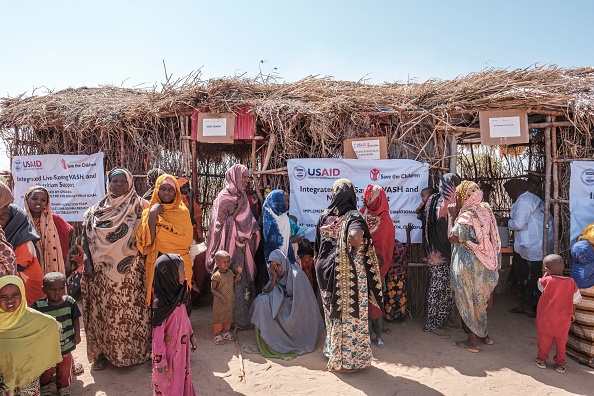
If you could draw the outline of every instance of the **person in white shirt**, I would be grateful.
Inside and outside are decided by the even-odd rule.
[[[538,280],[542,275],[543,261],[543,243],[544,203],[539,197],[529,191],[530,182],[520,179],[511,179],[504,184],[504,188],[512,200],[512,204],[508,226],[514,233],[514,245],[513,268],[517,281],[518,291],[522,299],[522,303],[528,306],[528,309],[520,308],[515,308],[510,312],[519,313],[526,313],[533,318],[536,313],[536,308],[540,294],[537,285]],[[547,246],[552,247],[552,239]],[[553,233],[549,233],[550,240]],[[552,223],[549,228],[552,232]]]

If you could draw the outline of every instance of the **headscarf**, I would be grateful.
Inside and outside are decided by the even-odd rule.
[[[136,227],[142,211],[142,201],[135,191],[132,175],[127,169],[117,168],[109,173],[108,177],[109,181],[116,175],[121,174],[125,175],[129,188],[127,192],[117,198],[111,191],[108,183],[106,196],[100,202],[88,209],[84,215],[83,230],[84,230],[83,247],[85,253],[85,264],[92,267],[94,271],[101,272],[111,280],[118,283],[126,276],[136,260],[140,259],[136,245]]]
[[[206,267],[209,272],[213,272],[215,265],[214,255],[219,250],[226,250],[234,260],[236,246],[245,246],[246,250],[245,256],[246,264],[244,271],[249,284],[254,280],[255,274],[254,254],[260,238],[260,232],[258,224],[251,211],[249,205],[247,195],[242,186],[242,177],[250,174],[248,168],[240,164],[235,164],[225,172],[226,186],[219,194],[213,203],[210,219],[208,243],[206,253]],[[243,206],[234,220],[233,214],[237,208],[239,195],[243,195]]]
[[[50,202],[51,197],[48,190],[41,186],[33,186],[28,189],[24,196],[24,206],[28,215],[32,218],[28,203],[28,199],[31,194],[36,191],[42,191],[46,193],[47,197],[47,203],[41,213],[38,232],[41,239],[37,246],[40,251],[40,260],[44,273],[56,271],[65,274],[63,249],[60,242],[59,233],[54,220]]]
[[[15,248],[30,241],[37,242],[40,238],[32,221],[25,211],[25,210],[14,204],[11,204],[6,208],[11,217],[4,230],[8,241]]]
[[[316,272],[322,296],[322,303],[331,317],[351,316],[359,319],[359,308],[358,299],[364,297],[359,295],[356,282],[351,281],[357,278],[356,268],[350,263],[348,236],[349,232],[354,229],[361,229],[364,234],[364,241],[357,252],[357,256],[362,259],[368,283],[369,301],[379,306],[378,302],[382,300],[380,275],[377,257],[371,241],[371,236],[365,220],[356,208],[356,198],[354,184],[349,179],[339,179],[334,182],[332,190],[332,200],[330,204],[320,217],[316,230]]]
[[[455,202],[456,198],[456,187],[460,185],[461,181],[460,177],[458,175],[451,173],[445,173],[440,180],[439,193],[442,199],[441,205],[439,209],[438,217],[440,218],[445,217],[448,213],[447,209],[448,205]]]
[[[179,280],[179,265],[185,263],[179,254],[162,254],[156,261],[154,266],[155,270],[154,280],[153,284],[155,296],[155,300],[153,306],[153,311],[152,324],[153,328],[160,326],[173,312],[177,307],[188,302],[187,284],[187,280],[182,283]]]
[[[293,248],[290,242],[291,232],[291,222],[287,213],[287,208],[283,191],[277,189],[269,193],[264,202],[263,208],[264,257],[267,262],[271,252],[276,249],[280,249],[288,257],[291,262],[295,262],[295,257]]]
[[[9,187],[4,183],[0,181],[0,208],[1,208],[5,207],[14,202],[14,197]]]
[[[21,305],[13,312],[7,312],[0,309],[0,369],[3,379],[3,383],[11,390],[29,383],[62,360],[60,345],[59,325],[54,318],[27,307],[23,282],[18,276],[11,275],[0,278],[0,289],[7,285],[14,284],[19,288],[22,298]]]
[[[457,187],[457,191],[461,198],[461,205],[460,212],[456,221],[457,223],[473,227],[476,235],[477,244],[470,240],[462,242],[470,251],[474,253],[482,264],[489,270],[495,270],[499,265],[499,256],[501,245],[500,239],[495,219],[490,207],[487,203],[482,202],[483,196],[482,190],[478,189],[472,193],[468,192],[470,187],[479,185],[471,181],[465,180]]]
[[[395,239],[395,229],[389,214],[389,204],[384,189],[378,185],[373,185],[369,184],[364,191],[364,197],[367,204],[361,208],[361,212],[368,225],[371,236],[376,253],[382,257],[383,264],[380,268],[381,277],[384,278],[388,271],[392,262]]]
[[[6,240],[5,233],[0,226],[0,276],[11,275],[17,275],[16,259],[11,245]],[[0,181],[0,208],[7,206],[13,202],[14,198],[10,189],[7,185]]]
[[[158,177],[166,173],[165,171],[159,168],[153,168],[147,172],[147,190],[143,196],[142,197],[142,198],[150,201],[151,200],[155,185],[156,181]]]
[[[588,241],[590,244],[594,245],[594,223],[587,225],[583,230],[581,235],[579,236],[577,240],[579,241],[584,240]]]
[[[188,280],[192,278],[192,262],[188,251],[193,239],[193,229],[188,210],[181,200],[181,192],[176,178],[168,174],[162,174],[156,181],[149,207],[142,212],[142,218],[140,224],[137,228],[136,237],[137,246],[140,252],[146,256],[146,282],[147,292],[146,303],[150,306],[150,297],[154,273],[154,265],[160,252],[161,253],[179,254],[184,261]],[[166,179],[171,179],[175,186],[176,194],[172,203],[167,204],[160,202],[158,191]],[[161,203],[165,211],[157,216],[155,240],[151,240],[148,223],[150,208],[157,203]]]
[[[588,240],[580,240],[574,244],[571,250],[572,263],[571,272],[571,276],[581,290],[594,286],[594,250],[591,244]]]

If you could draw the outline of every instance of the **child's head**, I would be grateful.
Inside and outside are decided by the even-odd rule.
[[[219,270],[219,271],[223,273],[227,271],[230,265],[230,258],[231,260],[229,253],[223,250],[220,250],[215,253],[215,257],[214,257],[216,265],[216,266]]]
[[[427,187],[422,190],[420,194],[423,202],[427,202],[430,196],[436,192],[432,187]]]
[[[313,255],[313,248],[311,243],[308,239],[304,238],[298,242],[298,247],[297,256],[301,258],[306,255]]]
[[[178,290],[180,284],[183,284],[186,280],[186,272],[183,259],[177,254],[161,254],[155,263],[154,287],[156,294],[157,285],[158,283],[160,289],[167,289],[176,292],[172,289]]]
[[[43,282],[42,291],[46,294],[49,303],[60,303],[63,301],[63,297],[66,293],[65,287],[66,285],[66,279],[63,273],[57,272],[48,272],[43,278]]]
[[[549,275],[563,275],[563,271],[565,266],[564,261],[562,257],[556,254],[550,254],[543,259],[543,263],[545,268]]]
[[[0,312],[12,313],[18,310],[22,303],[24,291],[24,286],[22,280],[18,276],[10,275],[0,278]],[[26,309],[26,305],[22,308],[22,309]]]

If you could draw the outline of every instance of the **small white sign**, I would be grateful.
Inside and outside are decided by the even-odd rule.
[[[203,120],[203,136],[226,136],[226,118],[209,118]]]
[[[513,117],[505,117],[489,118],[490,134],[490,138],[498,138],[517,137],[521,136],[520,123],[520,116],[515,116]]]
[[[380,140],[361,140],[352,142],[352,147],[358,159],[380,159]]]

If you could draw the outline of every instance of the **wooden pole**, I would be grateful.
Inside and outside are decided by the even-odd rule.
[[[455,134],[451,134],[450,141],[450,154],[449,169],[450,173],[456,173],[457,165],[457,157],[458,153],[457,148],[457,142]]]
[[[252,172],[256,172],[257,161],[256,160],[256,150],[257,140],[253,138],[252,143],[252,150],[251,154],[252,168]],[[261,203],[263,203],[264,199],[261,193],[260,188],[260,187],[256,181],[254,181],[254,188],[256,192],[258,198]]]
[[[559,230],[560,226],[559,207],[559,165],[556,160],[558,156],[557,147],[557,129],[555,125],[555,118],[553,115],[551,124],[554,124],[551,126],[552,154],[552,167],[553,189],[553,221],[554,229],[553,227],[554,245],[554,253],[559,254],[559,245],[560,239]]]
[[[545,143],[545,177],[544,200],[544,211],[543,234],[543,256],[546,256],[549,248],[548,244],[549,228],[550,209],[551,197],[550,193],[551,185],[551,171],[552,167],[551,154],[551,126],[544,129]],[[547,122],[551,122],[551,117],[547,115]]]

